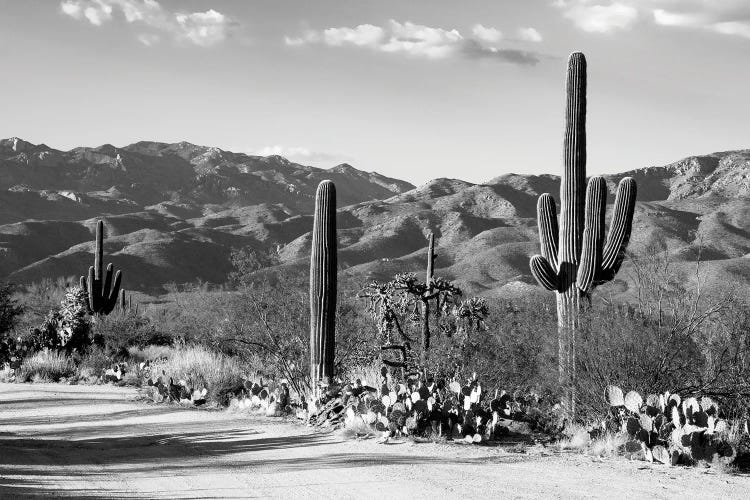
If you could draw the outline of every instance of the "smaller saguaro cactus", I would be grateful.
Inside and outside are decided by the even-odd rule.
[[[434,233],[430,233],[428,237],[428,245],[427,262],[426,279],[425,283],[427,288],[422,297],[422,363],[426,362],[426,356],[430,346],[430,340],[431,334],[429,326],[430,306],[430,300],[435,298],[433,282],[434,274],[434,262],[437,255],[435,254]]]
[[[119,269],[115,275],[114,271],[114,267],[112,263],[108,264],[105,275],[103,267],[103,250],[104,228],[103,220],[97,222],[96,235],[95,258],[94,266],[89,267],[88,278],[81,276],[80,281],[80,285],[83,290],[87,291],[87,302],[88,312],[93,315],[107,315],[111,313],[117,304],[122,277],[122,273]]]
[[[311,382],[314,387],[317,382],[326,379],[331,380],[333,376],[335,348],[335,318],[337,287],[337,245],[336,222],[336,190],[333,182],[327,180],[320,182],[316,193],[313,229],[310,274],[310,356]]]

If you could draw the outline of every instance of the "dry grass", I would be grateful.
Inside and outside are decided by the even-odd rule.
[[[76,372],[76,367],[74,361],[69,357],[62,353],[52,351],[44,350],[36,353],[31,356],[24,359],[19,372],[18,380],[22,382],[32,381],[37,382],[56,382],[65,377],[72,377]]]
[[[208,399],[220,405],[228,404],[231,394],[242,387],[243,379],[243,369],[237,360],[215,352],[200,346],[174,348],[167,360],[158,361],[152,365],[152,372],[159,374],[163,371],[168,378],[173,378],[175,383],[180,380],[184,380],[190,388],[199,388],[206,387],[208,391]]]
[[[347,375],[349,380],[353,381],[357,379],[361,380],[362,384],[372,387],[379,387],[381,378],[381,363],[376,362],[368,366],[360,366],[349,370]]]
[[[176,350],[175,348],[168,346],[151,345],[141,348],[134,346],[128,348],[128,352],[129,356],[133,362],[138,363],[146,361],[154,361],[164,359],[169,359]]]
[[[578,425],[574,425],[565,430],[565,437],[558,441],[557,445],[561,451],[577,451],[585,454],[602,458],[607,457],[612,457],[624,455],[625,444],[628,440],[627,436],[622,433],[616,433],[606,432],[599,437],[592,439],[589,432],[585,427]]]
[[[565,437],[560,439],[557,444],[560,450],[567,450],[586,451],[591,443],[591,439],[588,430],[582,426],[575,424],[565,428]]]
[[[0,370],[0,383],[9,383],[15,381],[15,372],[7,363]]]

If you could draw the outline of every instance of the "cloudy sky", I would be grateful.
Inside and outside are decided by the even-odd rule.
[[[110,143],[121,146],[140,140],[181,141],[261,154],[281,154],[302,163],[326,167],[342,162],[419,183],[435,177],[454,177],[480,182],[504,173],[557,173],[560,168],[566,56],[573,50],[585,51],[589,62],[589,173],[612,172],[667,163],[688,155],[750,147],[750,0],[25,0],[0,0],[0,54],[3,59],[1,137],[15,136],[61,149]]]

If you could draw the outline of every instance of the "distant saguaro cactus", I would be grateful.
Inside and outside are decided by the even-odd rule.
[[[336,222],[336,192],[333,182],[326,180],[319,184],[316,194],[314,220],[312,236],[312,244],[310,274],[310,354],[311,382],[314,388],[317,382],[325,378],[332,379],[334,368],[335,342],[335,318],[337,287],[337,245]]]
[[[80,285],[83,290],[87,291],[87,304],[89,313],[93,315],[107,315],[113,311],[117,303],[122,277],[122,272],[118,270],[113,280],[114,268],[111,262],[107,267],[105,276],[103,269],[103,250],[104,228],[103,220],[97,222],[96,235],[95,257],[94,266],[89,268],[88,276],[88,280],[83,276],[80,277]]]
[[[421,330],[422,338],[422,357],[421,359],[423,366],[426,361],[427,353],[430,347],[431,332],[429,327],[430,307],[430,300],[435,298],[433,281],[434,275],[435,248],[434,241],[434,233],[430,233],[428,237],[427,267],[426,274],[426,290],[422,297],[422,326]]]
[[[588,306],[593,288],[614,278],[622,263],[631,232],[637,191],[635,180],[627,176],[619,182],[610,230],[605,243],[604,239],[607,186],[603,177],[591,177],[584,192],[586,173],[586,59],[582,53],[572,53],[568,63],[566,124],[564,142],[564,170],[561,182],[561,210],[559,231],[554,199],[547,193],[540,196],[537,207],[539,232],[542,255],[534,255],[530,261],[531,272],[541,286],[557,293],[560,383],[565,387],[565,403],[570,414],[575,415],[576,355],[576,332],[579,328],[581,312]]]

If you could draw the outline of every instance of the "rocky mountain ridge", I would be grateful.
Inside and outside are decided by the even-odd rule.
[[[559,177],[552,175],[504,174],[480,185],[454,179],[436,179],[418,187],[344,164],[327,170],[299,165],[277,156],[259,157],[184,143],[171,144],[142,142],[124,147],[78,148],[65,152],[13,139],[0,142],[0,276],[19,282],[35,281],[47,276],[80,274],[90,265],[93,228],[97,217],[104,217],[107,230],[106,254],[126,275],[126,288],[157,292],[165,283],[202,280],[221,284],[231,269],[228,256],[232,248],[246,247],[277,252],[282,266],[304,269],[309,253],[313,194],[319,181],[329,177],[336,183],[339,199],[339,261],[343,269],[362,277],[384,279],[394,272],[421,269],[427,234],[434,231],[438,239],[438,272],[454,279],[474,293],[502,293],[534,286],[528,272],[528,257],[538,251],[535,202],[542,192],[559,193]],[[665,247],[677,263],[704,261],[712,277],[750,285],[750,149],[690,157],[671,164],[605,176],[612,192],[622,176],[635,176],[639,189],[631,250]]]

